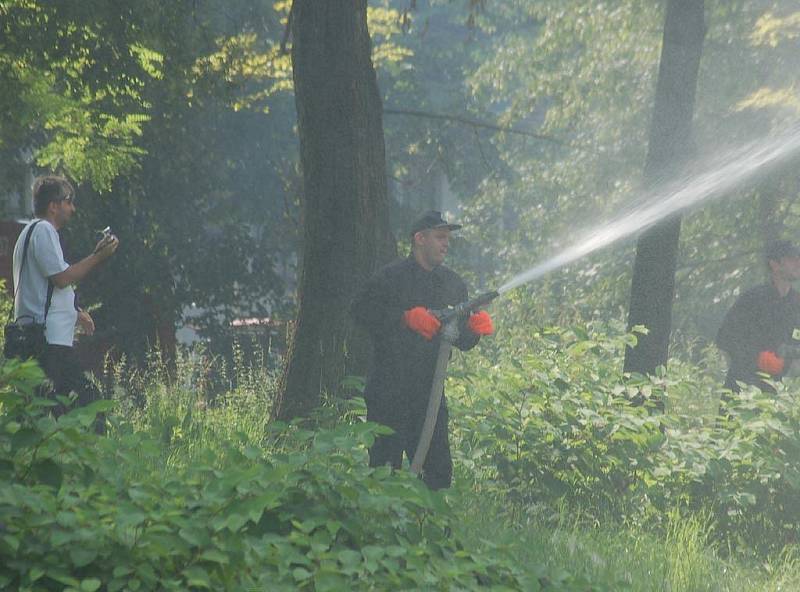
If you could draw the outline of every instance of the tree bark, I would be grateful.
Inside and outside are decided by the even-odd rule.
[[[284,420],[306,415],[318,405],[321,392],[336,392],[351,363],[363,365],[364,345],[354,338],[349,309],[354,294],[376,268],[396,254],[396,245],[389,228],[385,154],[381,101],[371,57],[371,43],[367,26],[367,0],[295,0],[292,12],[292,62],[304,185],[303,202],[304,243],[298,292],[299,310],[273,416]]]
[[[644,178],[645,185],[653,186],[681,171],[693,154],[692,124],[698,71],[705,31],[703,0],[669,0],[667,6],[660,63]],[[667,363],[681,218],[677,215],[656,225],[642,234],[637,243],[630,297],[628,326],[644,325],[649,333],[639,337],[636,347],[627,349],[624,364],[624,372],[652,373],[657,367]]]

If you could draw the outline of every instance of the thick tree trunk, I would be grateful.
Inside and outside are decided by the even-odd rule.
[[[354,351],[363,352],[364,347],[351,342],[352,326],[348,310],[355,292],[379,264],[394,256],[396,246],[389,228],[382,109],[375,72],[371,60],[371,46],[366,17],[366,0],[294,0],[292,20],[292,54],[301,161],[304,181],[304,243],[299,290],[299,311],[274,416],[284,419],[305,415],[318,405],[321,391],[336,392]]]
[[[645,184],[652,186],[681,171],[693,153],[692,122],[698,71],[705,31],[703,0],[668,0],[653,117],[651,126],[648,153],[644,172]],[[631,287],[628,326],[645,325],[649,334],[640,337],[637,346],[626,351],[624,372],[652,373],[658,366],[667,364],[673,300],[675,288],[675,275],[681,220],[679,216],[674,216],[646,231],[638,240]]]

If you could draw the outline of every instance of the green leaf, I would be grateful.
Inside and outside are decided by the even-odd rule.
[[[45,459],[32,464],[31,473],[36,480],[55,489],[59,489],[63,481],[63,473],[60,466],[50,459]]]
[[[47,572],[47,576],[52,579],[64,585],[74,587],[72,588],[80,589],[80,581],[73,577],[59,573]]]
[[[76,408],[68,413],[65,417],[77,419],[82,426],[87,428],[93,425],[98,414],[110,411],[115,407],[115,402],[108,400],[99,400],[85,406]]]
[[[295,580],[299,582],[310,578],[313,574],[309,571],[301,567],[299,567],[292,570],[292,575]]]
[[[325,524],[326,528],[331,535],[335,537],[337,533],[341,528],[342,526],[341,522],[334,520],[328,520]]]
[[[212,585],[210,578],[206,570],[199,566],[190,566],[182,572],[189,586],[196,586],[211,589]]]
[[[143,522],[147,517],[145,513],[133,504],[126,502],[122,502],[117,509],[117,517],[116,522],[119,527],[128,528],[137,526]]]
[[[204,547],[210,543],[210,537],[206,531],[192,526],[182,528],[179,532],[179,536],[185,541],[191,545],[197,547]]]
[[[401,557],[405,555],[407,551],[404,547],[397,545],[393,545],[385,547],[386,554],[391,557]]]
[[[10,481],[14,474],[15,468],[13,461],[2,459],[0,462],[0,480],[6,481]]]
[[[346,549],[341,551],[336,555],[341,564],[346,567],[354,567],[360,565],[362,560],[362,554],[356,551],[350,549]]]
[[[97,552],[93,549],[89,549],[78,547],[73,547],[70,551],[70,558],[74,566],[78,568],[81,568],[86,566],[93,562],[97,556]]]
[[[55,547],[59,547],[74,540],[73,530],[51,529],[50,534],[50,544]]]
[[[362,553],[365,559],[370,560],[377,560],[381,558],[385,555],[385,550],[381,547],[373,545],[367,545],[362,548]]]
[[[12,453],[17,453],[20,449],[32,447],[41,440],[41,434],[37,431],[31,428],[23,428],[16,432],[11,439],[11,443]]]
[[[74,529],[78,527],[78,516],[74,512],[70,511],[59,511],[56,516],[56,520],[58,524],[66,529]]]
[[[279,506],[279,501],[278,501],[283,491],[273,490],[264,494],[246,501],[239,505],[238,510],[246,513],[248,519],[254,523],[258,523],[265,510],[272,509]]]
[[[14,434],[21,429],[21,424],[15,421],[9,421],[6,425],[6,432],[10,434]],[[4,401],[9,401],[10,397],[4,395]]]
[[[133,569],[127,566],[116,566],[113,570],[112,575],[116,578],[121,578],[132,573],[133,573]]]
[[[83,592],[96,592],[100,587],[102,583],[99,579],[93,578],[84,579],[81,583],[80,588]]]
[[[18,551],[20,544],[20,539],[14,535],[8,534],[2,535],[2,539],[15,553]]]
[[[263,451],[251,445],[247,445],[244,449],[243,453],[246,458],[250,460],[256,460],[262,458],[264,455]]]
[[[218,550],[210,549],[205,551],[200,555],[200,559],[224,565],[227,565],[230,561],[227,555]]]
[[[349,589],[347,580],[338,573],[333,571],[321,570],[314,575],[314,586],[315,592],[336,592]]]
[[[218,517],[214,522],[213,525],[214,530],[218,532],[226,528],[232,532],[238,532],[248,520],[248,515],[233,511],[225,516]]]

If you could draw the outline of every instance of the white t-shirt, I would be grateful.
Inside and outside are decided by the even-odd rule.
[[[48,288],[48,278],[65,270],[70,266],[64,260],[57,231],[53,225],[46,220],[40,221],[33,230],[29,246],[22,279],[20,275],[25,238],[30,227],[36,220],[24,228],[15,245],[13,256],[13,274],[16,291],[15,302],[15,318],[26,316],[21,322],[32,316],[38,324],[43,322]],[[51,304],[46,320],[46,339],[48,344],[72,346],[77,318],[77,312],[75,308],[75,295],[72,286],[60,288],[54,286]]]

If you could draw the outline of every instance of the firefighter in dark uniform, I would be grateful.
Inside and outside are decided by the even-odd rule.
[[[770,273],[770,282],[755,287],[742,294],[725,317],[715,343],[728,355],[729,365],[725,386],[735,392],[740,390],[738,383],[755,385],[765,391],[775,391],[760,375],[767,375],[772,380],[780,380],[797,354],[800,343],[792,334],[800,325],[800,294],[792,288],[791,283],[800,279],[800,251],[788,240],[776,240],[767,245],[765,257]]]
[[[439,212],[429,211],[412,226],[412,250],[409,257],[389,264],[377,272],[354,301],[352,310],[355,320],[369,332],[374,347],[373,366],[367,381],[364,395],[367,405],[367,419],[393,428],[394,434],[378,437],[369,452],[371,466],[390,465],[396,469],[400,468],[404,451],[410,460],[414,455],[426,413],[440,341],[439,331],[441,324],[431,311],[440,310],[466,301],[468,296],[465,284],[455,272],[442,265],[448,249],[450,233],[462,226],[448,223]],[[447,432],[448,414],[444,400],[436,423],[429,452],[423,465],[422,478],[431,489],[449,488],[452,478],[452,463]],[[454,346],[464,351],[474,348],[481,336],[493,331],[491,319],[486,311],[480,311],[461,322]]]

